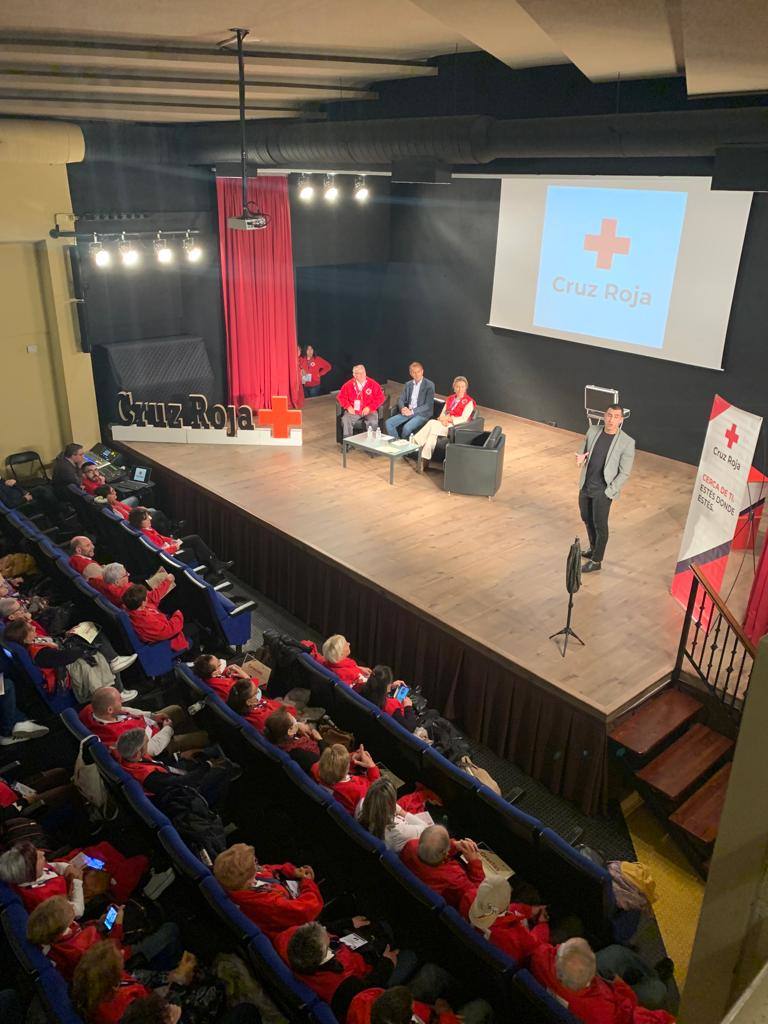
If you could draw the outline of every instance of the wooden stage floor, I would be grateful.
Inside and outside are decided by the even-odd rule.
[[[135,442],[125,446],[143,458],[151,459],[302,542],[445,625],[452,632],[512,663],[530,678],[603,721],[609,721],[664,679],[674,665],[683,612],[668,593],[695,476],[694,467],[638,451],[631,478],[611,513],[611,536],[602,572],[586,576],[576,598],[573,625],[587,646],[570,643],[565,660],[549,635],[562,627],[566,616],[565,559],[574,536],[585,538],[577,507],[577,470],[574,457],[582,435],[485,409],[486,423],[502,425],[507,438],[503,486],[493,501],[444,493],[441,470],[418,474],[413,461],[397,462],[394,487],[388,484],[389,461],[350,451],[346,471],[334,438],[334,397],[311,399],[304,409],[304,447],[196,446]]]

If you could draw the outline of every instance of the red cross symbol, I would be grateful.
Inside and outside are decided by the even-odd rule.
[[[613,256],[617,254],[627,255],[630,250],[630,238],[626,236],[616,237],[617,219],[613,218],[603,218],[601,224],[601,230],[599,235],[585,235],[583,248],[587,251],[597,252],[596,269],[611,269]]]
[[[730,428],[724,433],[728,443],[727,446],[730,450],[740,439],[735,424],[732,424]]]
[[[272,396],[272,409],[259,409],[258,414],[258,426],[263,427],[271,427],[273,438],[288,438],[290,427],[302,427],[302,415],[300,411],[289,409],[287,397],[281,396]]]

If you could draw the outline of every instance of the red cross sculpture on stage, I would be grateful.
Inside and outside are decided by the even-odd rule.
[[[725,433],[725,437],[727,440],[727,447],[730,449],[741,439],[737,432],[736,424],[732,424],[730,428]]]
[[[630,238],[626,236],[616,236],[617,224],[617,218],[603,218],[599,235],[585,234],[583,249],[587,251],[597,252],[596,269],[611,269],[613,256],[617,254],[627,255],[630,250]]]
[[[302,413],[298,410],[289,409],[287,397],[282,396],[272,396],[272,409],[259,409],[258,414],[258,426],[271,428],[273,438],[288,439],[290,427],[302,427]]]

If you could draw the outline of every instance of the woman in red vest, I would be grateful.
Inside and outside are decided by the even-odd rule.
[[[241,715],[261,733],[264,732],[266,720],[272,713],[284,706],[281,701],[271,699],[263,695],[261,689],[249,678],[236,680],[229,693],[227,704],[232,710]],[[286,709],[295,715],[296,711],[295,707],[285,705]]]
[[[468,379],[463,376],[457,376],[453,382],[453,388],[454,394],[447,399],[438,418],[430,420],[414,436],[413,440],[421,446],[421,458],[427,463],[432,456],[438,438],[448,436],[450,426],[459,424],[469,420],[476,408],[476,401],[468,395]]]
[[[298,349],[298,361],[301,380],[304,390],[305,397],[316,397],[322,393],[321,378],[331,371],[332,365],[320,356],[316,355],[312,345],[306,345],[305,354],[301,355],[301,348]]]
[[[88,1024],[119,1024],[127,1007],[135,1000],[149,995],[150,991],[134,977],[125,971],[122,953],[111,940],[107,939],[93,945],[83,954],[75,968],[71,992],[72,1000],[76,1010]]]
[[[190,534],[178,539],[161,534],[152,526],[152,516],[147,508],[139,506],[131,510],[128,517],[128,523],[140,532],[159,548],[176,557],[181,561],[190,565],[209,565],[217,575],[234,565],[233,561],[224,562],[217,558],[204,541],[196,534]]]

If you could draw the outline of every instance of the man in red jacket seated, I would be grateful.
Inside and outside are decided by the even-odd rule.
[[[78,572],[82,574],[85,566],[93,562],[95,551],[94,545],[90,538],[86,536],[76,536],[71,539],[69,546],[71,553],[69,560],[69,564]]]
[[[106,484],[106,478],[93,463],[84,463],[82,470],[82,475],[81,482],[83,490],[89,495],[93,495],[98,488]]]
[[[33,910],[27,921],[27,939],[35,945],[41,946],[45,955],[51,960],[67,982],[71,982],[77,964],[83,955],[91,946],[107,937],[117,946],[126,961],[138,953],[155,969],[161,970],[177,963],[182,952],[178,925],[168,921],[131,948],[123,944],[123,920],[124,908],[120,906],[112,928],[108,930],[104,924],[104,915],[97,921],[80,924],[76,921],[73,906],[66,897],[61,895],[48,898]]]
[[[484,880],[480,885],[474,900],[465,914],[471,924],[484,934],[487,939],[523,966],[535,949],[542,943],[549,943],[550,936],[546,906],[535,906],[511,901],[511,888],[507,879],[498,874]]]
[[[275,938],[274,945],[281,958],[290,966],[297,978],[311,989],[330,1006],[339,1021],[345,1021],[347,1008],[355,995],[367,988],[386,985],[397,965],[399,952],[387,946],[380,956],[374,949],[365,947],[365,955],[345,944],[339,937],[368,926],[370,922],[364,917],[353,917],[351,921],[337,922],[332,925],[333,935],[317,921],[284,930]]]
[[[175,586],[175,579],[169,574],[154,590],[150,591],[143,584],[133,584],[126,589],[122,596],[123,605],[137,634],[142,641],[150,644],[169,639],[171,650],[176,653],[186,651],[190,646],[191,642],[184,633],[185,622],[183,613],[179,608],[169,616],[160,610],[158,604]]]
[[[308,866],[297,867],[289,862],[277,865],[258,864],[253,847],[239,842],[219,854],[214,862],[213,871],[215,877],[241,911],[261,929],[271,941],[285,929],[315,920],[323,909],[323,898],[314,880],[314,870]]]
[[[573,938],[555,947],[543,943],[532,953],[531,970],[536,980],[586,1024],[672,1024],[674,1018],[664,1008],[649,1009],[639,1003],[640,995],[644,1002],[660,1006],[666,1001],[667,989],[663,981],[634,953],[625,947],[612,946],[601,952],[600,957],[605,953],[606,964],[622,967],[629,978],[634,978],[633,984],[637,992],[618,975],[608,982],[597,973],[598,966],[606,970],[586,941],[581,938]]]
[[[438,985],[438,991],[447,986],[451,979],[446,971],[428,963],[408,986],[400,985],[389,988],[369,988],[357,994],[351,1002],[347,1014],[347,1024],[423,1024],[484,1024],[492,1019],[492,1007],[485,1000],[477,999],[465,1004],[456,1013],[444,998],[427,994],[424,989],[432,989],[432,979],[446,980],[446,985]]]
[[[112,687],[103,687],[95,692],[91,702],[79,712],[80,719],[88,730],[94,733],[108,748],[113,748],[123,733],[138,728],[144,728],[148,738],[148,753],[152,758],[164,751],[172,753],[205,748],[210,742],[206,732],[194,729],[192,721],[180,706],[174,705],[150,713],[123,705],[121,695],[117,689]]]
[[[409,840],[401,852],[401,860],[420,880],[444,898],[449,905],[460,910],[465,907],[465,913],[474,901],[477,891],[485,876],[477,845],[470,839],[452,840],[444,826],[434,825],[426,828],[418,839]]]
[[[131,581],[125,566],[121,563],[113,562],[104,566],[101,577],[95,576],[87,581],[117,608],[122,608],[122,596],[131,585]]]
[[[371,426],[374,430],[379,424],[378,409],[384,403],[386,396],[378,382],[368,377],[364,365],[360,364],[353,367],[352,378],[345,383],[340,390],[337,399],[344,412],[342,416],[343,436],[347,437],[353,434],[355,426],[362,421],[365,427]]]

